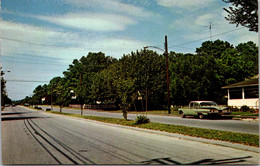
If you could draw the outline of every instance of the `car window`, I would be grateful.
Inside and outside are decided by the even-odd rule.
[[[202,106],[216,106],[218,105],[214,102],[203,102],[199,104]]]
[[[192,102],[191,104],[190,102],[190,107],[199,107],[200,105],[200,104],[196,102]]]

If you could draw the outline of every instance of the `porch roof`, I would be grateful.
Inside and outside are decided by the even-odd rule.
[[[240,87],[255,86],[259,85],[259,81],[258,78],[255,78],[251,79],[247,79],[247,80],[232,84],[222,87],[222,89],[235,88]]]

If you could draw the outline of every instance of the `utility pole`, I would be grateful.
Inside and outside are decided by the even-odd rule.
[[[167,38],[167,34],[165,37],[165,50],[166,62],[166,66],[167,80],[167,90],[168,104],[168,114],[171,114],[170,103],[170,92],[169,87],[170,83],[169,74],[169,70],[168,55],[168,49]]]

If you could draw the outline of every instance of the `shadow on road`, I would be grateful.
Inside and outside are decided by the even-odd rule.
[[[189,163],[181,163],[177,161],[171,159],[170,157],[166,158],[158,158],[140,162],[142,164],[151,165],[149,164],[162,165],[212,165],[229,164],[244,164],[242,163],[246,161],[246,159],[253,158],[250,156],[245,156],[247,157],[232,158],[219,160],[209,159],[205,159]]]
[[[19,120],[33,119],[44,118],[49,118],[47,117],[38,117],[40,116],[36,117],[20,117],[16,116],[18,117],[2,117],[1,119],[2,121],[6,121]]]
[[[7,115],[16,115],[30,113],[28,112],[1,112],[1,114],[2,116]]]

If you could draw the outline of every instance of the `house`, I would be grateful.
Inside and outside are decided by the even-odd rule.
[[[240,82],[229,85],[222,87],[222,89],[227,89],[228,99],[228,106],[234,106],[239,108],[243,106],[244,105],[255,109],[259,109],[259,75],[255,75],[257,76],[252,77],[249,79],[245,79],[245,81]]]

